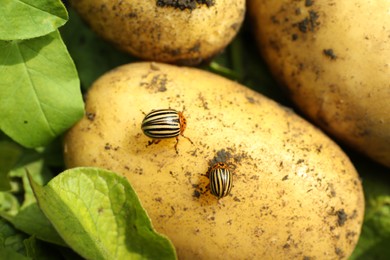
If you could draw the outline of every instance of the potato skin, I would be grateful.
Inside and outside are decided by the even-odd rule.
[[[262,53],[276,78],[280,80],[297,106],[319,126],[341,141],[367,155],[378,162],[390,167],[390,39],[390,21],[389,16],[390,2],[382,0],[376,1],[355,0],[351,1],[291,1],[252,0],[248,2],[255,33]]]
[[[131,0],[116,1],[112,0],[72,0],[71,4],[95,32],[121,49],[137,57],[148,60],[187,65],[196,65],[209,60],[224,49],[237,33],[243,21],[245,12],[245,0],[230,1],[226,0],[216,0],[214,5],[198,4],[194,10],[176,8],[169,6],[158,6],[155,0],[145,0],[141,1]]]
[[[334,259],[347,258],[354,248],[359,236],[364,212],[364,200],[360,180],[350,161],[337,145],[320,131],[288,109],[237,83],[201,70],[154,63],[135,63],[119,67],[104,75],[94,83],[87,96],[86,103],[86,116],[67,133],[64,143],[65,162],[68,167],[87,166],[97,166],[116,171],[127,177],[137,193],[156,230],[168,236],[176,247],[179,259],[304,259]],[[179,155],[174,150],[175,139],[166,139],[157,144],[146,146],[150,139],[142,133],[141,124],[145,114],[154,109],[171,107],[180,110],[185,107],[184,115],[187,119],[186,134],[195,144],[181,137],[178,145]],[[233,187],[229,195],[219,200],[207,189],[209,182],[205,172],[217,161],[224,161],[231,167],[233,178]]]

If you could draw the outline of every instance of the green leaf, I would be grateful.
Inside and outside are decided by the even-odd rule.
[[[390,254],[390,191],[387,196],[370,196],[366,201],[367,205],[364,223],[362,231],[357,247],[352,256],[351,259],[360,259],[364,260],[375,259],[387,259]],[[381,186],[375,183],[375,185],[378,189]]]
[[[38,206],[36,202],[29,205],[22,207],[16,216],[10,218],[10,222],[18,229],[28,234],[33,235],[42,240],[45,241],[62,246],[67,246],[66,244],[56,231],[53,226]]]
[[[136,59],[120,51],[97,35],[83,22],[81,18],[71,7],[69,10],[69,20],[67,24],[61,28],[61,34],[74,61],[78,70],[82,88],[86,90],[89,88],[96,79],[106,72],[120,65],[126,64]]]
[[[59,137],[54,140],[48,145],[44,147],[37,149],[41,152],[45,162],[45,165],[48,167],[59,169],[56,173],[60,172],[65,168],[63,154],[63,141],[62,136]]]
[[[4,219],[0,218],[0,250],[6,248],[11,250],[12,251],[24,254],[25,252],[25,248],[23,242],[23,241],[26,237],[26,235],[22,233],[17,230],[11,225],[6,221]],[[9,258],[2,258],[2,253],[0,253],[0,259],[11,259]]]
[[[365,214],[362,232],[355,250],[349,260],[382,260],[389,259],[390,251],[390,180],[389,169],[386,168],[373,163],[365,159],[357,158],[352,157],[353,161],[359,172],[363,177],[363,185],[365,196]]]
[[[45,165],[44,154],[33,150],[28,150],[26,149],[21,157],[19,161],[13,168],[10,172],[9,175],[14,178],[21,178],[23,185],[24,197],[23,206],[37,202],[31,188],[26,172],[29,172],[36,182],[42,185],[47,183],[53,176],[53,175]]]
[[[59,250],[61,254],[61,258],[64,260],[86,260],[83,258],[78,254],[71,249],[72,248],[59,247],[58,250]]]
[[[0,192],[0,216],[2,216],[2,213],[6,213],[10,215],[15,215],[19,212],[20,206],[20,205],[16,197],[12,194],[8,192]]]
[[[66,23],[68,18],[66,9],[60,0],[1,0],[0,17],[0,40],[13,40],[33,38],[45,35],[54,31],[59,27]]]
[[[145,211],[142,207],[135,193],[126,179],[112,172],[93,168],[76,168],[64,172],[56,177],[43,188],[30,179],[32,187],[42,210],[49,219],[66,242],[74,250],[87,259],[175,259],[175,252],[169,240],[155,232]]]
[[[46,144],[62,133],[83,116],[83,103],[77,73],[73,63],[57,31],[48,35],[30,40],[18,41],[0,41],[0,127],[6,134],[19,143],[27,147],[38,147]]]
[[[59,235],[47,218],[42,212],[36,203],[29,203],[31,204],[22,207],[16,211],[16,210],[11,211],[3,210],[0,211],[0,216],[8,221],[19,230],[20,230],[28,234],[33,235],[42,240],[45,241],[62,246],[67,246],[63,239]],[[2,197],[0,192],[0,203]]]
[[[43,154],[32,150],[25,150],[19,161],[9,174],[15,179],[22,179],[23,183],[24,199],[21,208],[15,197],[7,193],[0,193],[0,205],[4,204],[5,206],[0,208],[0,215],[11,223],[18,229],[28,234],[33,235],[42,240],[59,245],[65,246],[66,244],[58,234],[50,222],[42,212],[38,206],[30,185],[26,172],[30,172],[35,181],[40,184],[46,184],[52,177],[52,173],[44,166]]]
[[[36,236],[32,236],[29,238],[24,240],[24,244],[26,249],[27,255],[33,259],[45,260],[60,259],[61,255],[59,251],[55,248],[49,244],[39,240],[34,237]]]
[[[32,260],[32,258],[30,258],[16,252],[9,248],[1,248],[0,246],[0,259],[21,260]]]
[[[0,140],[0,191],[6,191],[11,189],[11,186],[9,181],[8,174],[9,172],[19,159],[23,151],[23,149],[18,145],[11,141],[5,140]]]

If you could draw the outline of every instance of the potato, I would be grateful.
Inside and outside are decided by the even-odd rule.
[[[262,53],[273,73],[288,90],[289,95],[298,107],[313,121],[336,138],[390,168],[390,21],[389,17],[390,1],[383,0],[375,1],[358,0],[350,1],[292,1],[250,0],[248,8],[251,13],[255,33]]]
[[[86,103],[86,116],[67,133],[64,144],[65,159],[68,167],[85,166],[97,166],[115,171],[126,176],[134,188],[157,230],[170,238],[174,244],[180,259],[333,259],[349,257],[359,237],[364,210],[364,201],[361,184],[353,165],[339,147],[319,130],[299,117],[290,110],[237,83],[202,70],[155,63],[135,63],[117,68],[103,76],[94,83],[87,96]],[[193,143],[179,136],[178,155],[174,148],[175,138],[165,139],[157,144],[148,145],[149,138],[142,133],[141,124],[146,112],[165,108],[182,109],[187,120],[187,127],[184,133]],[[209,193],[207,171],[215,162],[226,162],[232,172],[233,187],[229,195],[219,200]]]
[[[160,0],[146,0],[142,1],[130,0],[117,1],[111,0],[72,0],[72,5],[88,23],[94,31],[123,50],[141,59],[188,65],[195,65],[210,59],[224,49],[237,33],[243,21],[245,10],[245,0],[230,1],[226,0],[182,1]]]

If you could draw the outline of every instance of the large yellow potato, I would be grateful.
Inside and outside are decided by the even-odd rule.
[[[359,236],[364,210],[364,200],[360,180],[352,164],[339,147],[319,130],[299,117],[290,110],[237,83],[201,70],[154,63],[136,63],[120,67],[104,75],[94,83],[87,96],[86,103],[86,116],[66,134],[64,149],[67,167],[86,166],[97,166],[116,171],[126,176],[138,194],[156,229],[167,236],[173,241],[180,259],[334,259],[347,258],[354,248]],[[157,144],[147,145],[150,140],[140,129],[144,114],[159,108],[185,109],[184,114],[187,120],[187,127],[184,133],[193,143],[179,136],[178,155],[174,149],[175,139],[166,139]],[[229,195],[219,200],[208,191],[207,169],[216,161],[226,162],[232,171],[233,187]]]
[[[210,59],[224,49],[237,33],[243,21],[245,13],[245,0],[213,0],[197,1],[145,0],[141,1],[133,0],[124,0],[120,1],[110,0],[71,0],[72,5],[88,23],[94,31],[123,50],[142,59],[189,65],[195,65]],[[200,4],[197,2],[205,2]]]
[[[364,153],[380,163],[390,167],[390,20],[389,16],[390,2],[386,0],[372,1],[361,0],[343,1],[294,1],[248,0],[253,23],[260,48],[275,76],[288,88],[288,92],[297,106],[315,122],[338,139]]]

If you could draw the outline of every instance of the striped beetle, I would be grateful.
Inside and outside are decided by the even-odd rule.
[[[227,196],[230,192],[232,188],[232,174],[227,164],[220,162],[218,162],[209,170],[208,175],[210,183],[210,192],[214,195],[220,199],[221,198]]]
[[[143,133],[154,140],[149,141],[148,145],[160,143],[161,139],[171,138],[175,137],[176,141],[175,148],[177,154],[178,152],[177,147],[179,140],[179,135],[180,135],[189,140],[193,144],[190,138],[183,135],[183,133],[186,128],[186,119],[183,114],[183,112],[179,112],[173,109],[158,109],[152,111],[146,115],[142,122],[142,126],[141,126]]]

